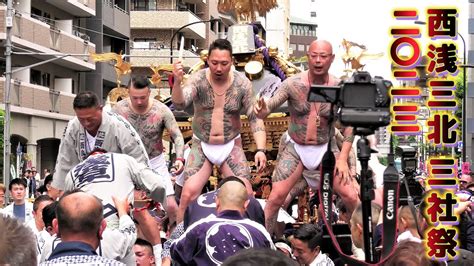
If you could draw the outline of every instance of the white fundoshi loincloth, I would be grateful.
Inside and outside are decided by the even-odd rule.
[[[239,133],[235,138],[224,144],[209,144],[202,141],[201,142],[201,146],[204,154],[209,161],[213,164],[219,166],[227,159],[231,152],[234,146],[235,142],[235,140],[241,137]]]

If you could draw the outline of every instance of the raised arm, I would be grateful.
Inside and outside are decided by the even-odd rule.
[[[172,92],[172,101],[174,105],[178,110],[182,110],[191,104],[194,97],[193,81],[196,75],[191,76],[188,80],[184,86],[182,86],[184,75],[184,71],[182,63],[179,61],[173,64],[173,72],[174,78]]]

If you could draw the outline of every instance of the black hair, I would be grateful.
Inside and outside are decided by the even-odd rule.
[[[73,103],[73,109],[83,109],[95,107],[99,107],[100,106],[98,98],[96,94],[90,91],[84,91],[86,92],[81,92],[75,96]]]
[[[9,185],[9,189],[11,192],[13,185],[21,185],[25,188],[27,187],[27,183],[25,179],[21,178],[15,178],[13,179],[12,179]]]
[[[304,224],[296,230],[293,235],[295,239],[299,239],[303,242],[307,243],[308,247],[313,251],[316,247],[321,246],[322,240],[322,230],[319,225],[315,224]]]
[[[50,196],[46,195],[40,195],[40,196],[36,198],[33,204],[33,210],[36,212],[37,211],[39,206],[41,202],[50,201],[54,201]]]
[[[153,254],[153,248],[152,244],[148,241],[140,238],[137,238],[135,242],[135,245],[143,246],[144,247],[148,247],[152,252]]]
[[[56,216],[56,210],[58,202],[56,201],[54,201],[54,202],[44,207],[42,211],[42,216],[45,227],[52,226],[52,222]]]
[[[128,88],[131,88],[133,85],[133,88],[138,89],[150,88],[150,83],[148,78],[144,76],[138,75],[137,76],[133,76],[130,80],[129,85],[128,83]]]
[[[208,56],[210,56],[212,51],[217,49],[221,50],[225,50],[229,51],[231,57],[233,52],[232,50],[232,46],[231,44],[228,40],[224,39],[216,39],[215,41],[211,43],[209,47]]]

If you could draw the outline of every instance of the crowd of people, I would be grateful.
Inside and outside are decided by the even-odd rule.
[[[352,265],[339,255],[323,224],[324,217],[319,196],[321,163],[326,152],[333,151],[336,157],[334,171],[332,221],[351,233],[337,235],[343,250],[355,260],[365,261],[364,227],[355,159],[352,143],[354,138],[351,127],[337,127],[331,117],[331,104],[308,102],[307,95],[312,85],[338,85],[339,79],[328,73],[334,57],[331,44],[323,40],[313,41],[308,50],[308,69],[285,80],[272,98],[255,97],[251,82],[234,68],[231,42],[219,38],[210,45],[206,68],[198,71],[185,80],[183,63],[179,61],[173,65],[172,101],[176,109],[194,108],[192,140],[186,145],[173,114],[166,105],[150,97],[150,86],[147,77],[133,76],[128,87],[130,97],[122,100],[109,112],[104,110],[96,95],[91,92],[81,92],[74,99],[73,106],[76,117],[69,122],[61,141],[54,173],[36,179],[36,168],[25,172],[25,177],[12,179],[8,187],[0,187],[0,264],[23,265],[266,265]],[[255,198],[251,182],[251,171],[242,147],[240,115],[246,113],[255,142],[255,164],[257,172],[262,173],[267,165],[265,127],[263,119],[286,101],[289,112],[289,129],[282,137],[274,171],[271,175],[271,189],[268,199],[263,202]],[[384,261],[384,265],[442,265],[425,257],[422,232],[428,226],[422,201],[416,208],[401,205],[398,210],[397,237],[393,255]],[[450,265],[473,265],[474,237],[473,206],[470,199],[474,194],[474,183],[470,174],[460,177],[460,191],[468,196],[462,197],[455,210],[461,217],[459,228],[460,256],[446,263]],[[383,231],[382,185],[377,191],[371,207],[374,245],[381,251]],[[310,198],[304,216],[304,223],[289,222],[279,216],[291,211],[297,196],[302,198],[308,189]],[[164,156],[163,135],[165,128],[174,144],[176,156],[169,168]],[[220,182],[215,190],[205,190],[215,167],[219,168]],[[3,201],[7,188],[12,199],[9,205]]]

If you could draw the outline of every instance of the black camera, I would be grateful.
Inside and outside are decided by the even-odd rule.
[[[402,180],[401,187],[399,195],[399,205],[408,205],[408,195],[411,196],[415,205],[421,202],[424,190],[420,183],[415,178],[417,166],[416,152],[417,153],[415,148],[410,146],[398,146],[395,150],[395,155],[401,157],[401,168],[404,175],[404,180]],[[406,190],[408,186],[408,191]]]
[[[339,120],[345,125],[355,127],[360,127],[374,129],[389,125],[391,120],[390,107],[390,99],[389,90],[392,86],[391,82],[382,78],[377,76],[372,78],[368,72],[364,71],[355,72],[349,80],[344,82],[339,86],[312,86],[308,95],[308,102],[330,102],[341,108],[338,114]]]
[[[417,167],[416,168],[417,163],[416,154],[417,153],[415,148],[410,146],[398,146],[395,151],[395,155],[400,157],[401,159],[401,168],[403,173],[407,176],[413,176],[416,171]]]

